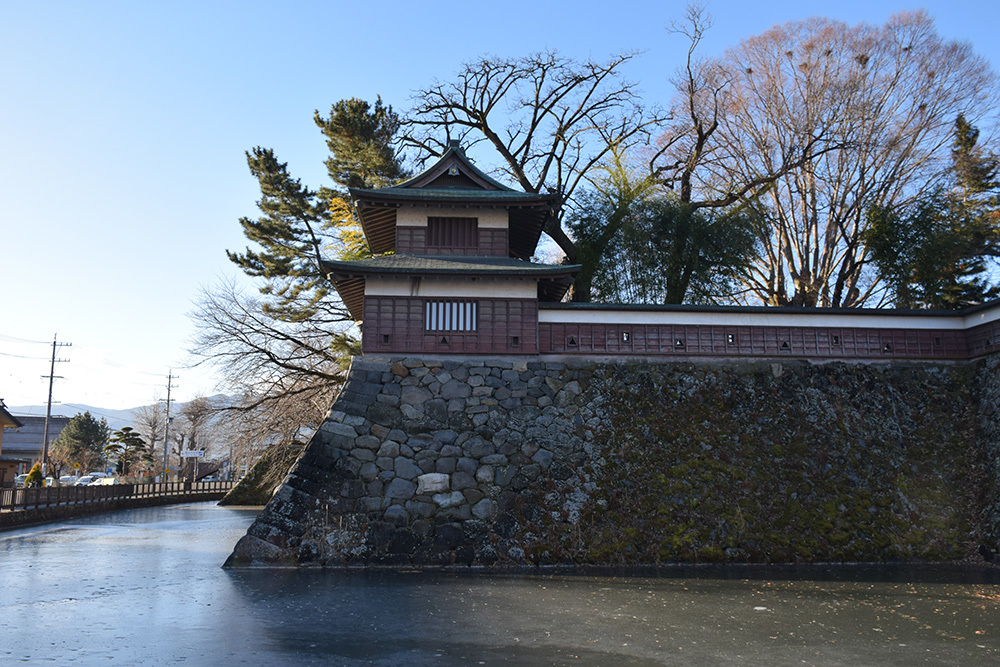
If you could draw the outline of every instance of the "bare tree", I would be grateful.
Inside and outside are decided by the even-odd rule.
[[[640,103],[635,84],[621,79],[621,68],[633,58],[633,54],[620,54],[604,62],[578,62],[549,51],[520,58],[483,58],[465,64],[452,82],[437,82],[416,94],[414,106],[404,124],[404,144],[418,148],[425,157],[440,155],[451,138],[465,140],[469,146],[486,141],[502,158],[501,170],[522,189],[530,193],[555,192],[561,197],[556,214],[544,230],[562,248],[570,262],[578,261],[578,248],[562,227],[563,212],[590,170],[603,160],[615,146],[621,151],[646,140],[665,118],[658,110],[646,111]]]
[[[162,456],[156,454],[157,442],[163,441],[166,416],[165,407],[158,399],[151,404],[137,408],[132,411],[132,420],[135,428],[145,441],[149,443],[149,452],[154,460],[154,466],[158,470],[163,465]]]
[[[319,388],[340,386],[349,357],[345,353],[360,353],[346,336],[332,331],[324,321],[307,319],[291,322],[276,318],[267,312],[259,298],[247,294],[230,280],[202,293],[200,301],[192,316],[197,329],[192,352],[201,359],[201,363],[212,363],[222,372],[221,389],[249,401],[244,407],[249,410],[271,401],[277,396],[308,394]]]
[[[301,431],[317,428],[344,379],[351,356],[360,353],[359,344],[348,336],[333,332],[321,321],[307,319],[291,322],[275,318],[263,308],[258,298],[241,291],[233,282],[225,282],[210,291],[205,291],[193,316],[197,329],[193,353],[218,368],[221,390],[237,398],[231,404],[217,407],[215,416],[225,440],[231,466],[241,461],[251,463],[263,449],[273,444],[294,442]]]
[[[183,469],[187,463],[180,454],[185,451],[206,450],[210,447],[214,439],[213,417],[218,409],[211,400],[203,396],[199,396],[179,406],[179,419],[175,421],[172,433],[173,441],[173,451],[178,457],[179,469]]]
[[[326,384],[311,384],[302,391],[279,392],[262,401],[257,397],[249,397],[219,413],[220,437],[227,446],[231,469],[236,473],[249,469],[265,449],[274,446],[301,447],[319,426],[333,402],[339,387]],[[275,471],[282,477],[286,471]]]
[[[761,255],[745,280],[750,295],[770,305],[851,307],[864,304],[879,293],[879,277],[865,267],[870,262],[864,242],[870,209],[902,206],[935,188],[946,167],[953,123],[959,112],[978,120],[996,101],[995,77],[985,61],[974,54],[968,44],[949,42],[938,36],[930,18],[921,12],[897,14],[881,27],[865,25],[852,26],[821,18],[784,24],[747,40],[701,69],[708,74],[692,108],[711,109],[713,146],[692,175],[691,186],[724,201],[747,194],[766,222]],[[781,174],[762,193],[743,190],[769,174]]]

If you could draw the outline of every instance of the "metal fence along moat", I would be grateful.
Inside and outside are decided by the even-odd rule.
[[[56,486],[32,488],[10,488],[0,489],[0,512],[17,511],[51,507],[78,505],[91,505],[123,500],[162,497],[176,498],[178,502],[183,502],[186,497],[202,496],[206,494],[217,493],[221,496],[230,490],[235,483],[230,481],[210,481],[206,482],[170,482],[162,483],[73,486]]]

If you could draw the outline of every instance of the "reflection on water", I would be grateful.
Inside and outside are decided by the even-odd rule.
[[[554,572],[509,575],[457,572],[222,570],[219,566],[252,520],[252,513],[201,504],[125,512],[0,534],[0,659],[85,664],[111,661],[115,664],[323,664],[745,664],[982,664],[1000,660],[1000,576],[995,570],[931,567],[679,567],[656,572],[640,571],[577,575]]]

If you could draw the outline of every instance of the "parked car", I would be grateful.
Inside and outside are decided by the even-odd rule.
[[[86,486],[92,483],[94,479],[91,475],[85,475],[78,478],[75,485],[78,486]]]
[[[119,483],[117,479],[113,477],[109,476],[100,477],[94,478],[90,485],[113,485]]]
[[[97,478],[104,478],[109,477],[109,474],[104,472],[98,471],[94,472],[92,472],[88,473],[89,476],[96,479]]]
[[[71,486],[75,485],[76,477],[72,475],[64,475],[59,478],[59,486]]]
[[[20,488],[24,487],[28,475],[29,474],[26,473],[15,476],[15,488]]]

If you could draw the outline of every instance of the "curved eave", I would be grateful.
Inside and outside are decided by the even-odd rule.
[[[356,262],[322,261],[322,269],[340,295],[354,320],[359,321],[363,320],[363,302],[366,280],[372,276],[473,278],[492,277],[496,278],[519,277],[530,277],[538,280],[538,299],[543,302],[558,302],[564,297],[581,266],[577,265],[536,266],[521,268],[484,266],[480,268],[443,269],[408,267],[379,267],[363,266]]]
[[[332,273],[327,276],[334,286],[351,315],[352,319],[358,322],[363,320],[363,304],[365,284],[365,279],[361,277],[335,277]]]

